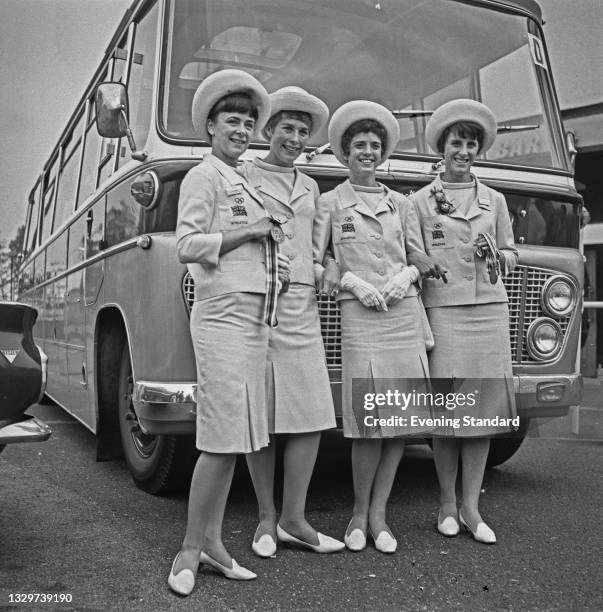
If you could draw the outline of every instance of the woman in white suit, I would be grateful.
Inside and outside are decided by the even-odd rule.
[[[277,310],[278,325],[270,330],[268,358],[266,375],[269,434],[288,434],[284,449],[284,476],[282,512],[277,522],[273,491],[275,464],[274,444],[246,456],[258,501],[260,521],[252,543],[252,549],[258,556],[269,557],[275,555],[277,539],[323,553],[335,552],[344,548],[344,543],[316,531],[307,521],[305,515],[306,496],[317,454],[322,430],[335,427],[334,410],[321,333],[316,299],[312,247],[312,235],[318,187],[315,181],[295,168],[294,162],[303,152],[308,141],[320,131],[328,119],[328,108],[323,101],[298,87],[289,86],[270,93],[271,115],[262,133],[271,144],[267,157],[246,164],[246,173],[250,183],[260,195],[269,214],[282,225],[280,252],[290,260],[290,277],[287,291],[280,295]]]
[[[412,195],[420,221],[426,250],[432,261],[426,264],[418,257],[412,259],[426,277],[423,282],[423,298],[436,344],[430,355],[430,369],[432,377],[451,381],[470,378],[468,391],[479,391],[475,406],[460,406],[441,415],[465,424],[464,417],[477,417],[484,420],[454,428],[443,426],[433,431],[434,456],[440,487],[440,508],[436,528],[445,536],[456,536],[460,529],[459,522],[469,530],[477,541],[489,544],[496,543],[495,533],[482,519],[478,509],[478,504],[490,442],[489,436],[514,431],[510,420],[516,415],[510,349],[508,299],[501,276],[512,271],[517,261],[510,218],[504,196],[481,183],[470,171],[477,155],[488,150],[495,140],[498,125],[493,114],[483,103],[467,99],[460,99],[443,104],[430,117],[426,130],[426,140],[433,150],[443,155],[445,169],[433,182]],[[462,506],[457,510],[455,488],[459,458],[462,466]],[[497,417],[503,425],[495,425]]]
[[[186,534],[180,551],[172,564],[168,584],[178,594],[187,595],[192,591],[199,562],[214,567],[230,579],[247,580],[257,577],[254,573],[238,565],[225,548],[221,537],[222,521],[237,454],[256,452],[269,444],[264,379],[270,325],[273,319],[277,280],[277,271],[269,236],[275,225],[268,217],[261,198],[237,170],[239,156],[246,150],[254,131],[262,127],[269,114],[269,95],[256,79],[239,70],[221,70],[205,79],[195,93],[192,110],[193,123],[201,138],[211,143],[212,152],[187,174],[181,185],[176,235],[178,256],[187,266],[195,282],[195,300],[191,313],[190,326],[197,367],[198,388],[197,403],[197,446],[201,451],[193,475],[190,492]],[[284,281],[287,265],[279,271]]]
[[[429,374],[418,293],[414,283],[419,277],[418,269],[407,264],[407,252],[418,251],[425,257],[418,220],[412,205],[405,197],[375,180],[376,170],[392,153],[399,139],[399,126],[391,112],[381,105],[368,101],[353,101],[343,105],[333,114],[329,127],[329,140],[336,158],[349,169],[349,179],[319,198],[315,235],[315,262],[320,265],[329,243],[341,273],[341,287],[337,297],[341,311],[342,371],[343,382],[342,401],[344,436],[352,438],[352,464],[355,496],[353,514],[344,538],[348,549],[359,551],[366,546],[367,531],[371,533],[379,552],[394,553],[398,543],[386,521],[386,506],[404,448],[404,436],[425,431],[426,427],[411,427],[411,415],[428,417],[430,412],[428,408],[409,409],[402,415],[398,407],[387,410],[364,409],[361,395],[354,387],[353,379],[364,385],[363,391],[379,392],[382,379],[394,380],[399,392],[409,391],[424,383]]]

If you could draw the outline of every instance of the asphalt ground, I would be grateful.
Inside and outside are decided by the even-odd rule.
[[[603,590],[601,577],[603,452],[601,422],[603,395],[600,381],[587,381],[586,404],[578,413],[578,433],[575,416],[557,420],[534,429],[517,454],[505,464],[486,473],[481,504],[482,515],[495,530],[499,541],[494,547],[478,544],[465,533],[449,540],[436,533],[437,487],[431,452],[426,446],[411,446],[406,451],[390,502],[389,523],[400,543],[397,554],[385,556],[370,546],[363,552],[320,555],[293,548],[280,548],[275,559],[260,560],[249,549],[256,522],[256,504],[243,460],[238,465],[224,523],[224,541],[237,561],[259,573],[259,579],[248,583],[230,581],[206,567],[199,571],[194,594],[183,600],[170,592],[165,579],[184,532],[187,496],[153,497],[135,488],[122,462],[95,463],[95,436],[55,406],[37,406],[29,411],[50,423],[54,432],[47,443],[9,446],[0,457],[0,610],[21,608],[45,610],[479,610],[603,610]],[[308,520],[320,531],[342,538],[353,502],[348,445],[336,433],[324,438],[308,500]],[[71,594],[71,604],[11,604],[10,596],[25,593]]]

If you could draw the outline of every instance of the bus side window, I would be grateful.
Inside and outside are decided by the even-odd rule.
[[[55,209],[56,181],[57,166],[58,166],[57,160],[55,159],[50,169],[44,174],[42,205],[42,235],[41,239],[42,243],[51,235],[53,228],[53,222]]]
[[[139,231],[138,225],[142,209],[133,199],[130,192],[130,181],[124,181],[118,185],[107,194],[106,223],[106,241],[107,247],[110,247],[138,235]]]
[[[39,228],[40,206],[40,198],[39,191],[37,188],[33,196],[33,200],[30,200],[31,214],[29,217],[29,226],[27,236],[27,242],[25,246],[25,252],[26,256],[32,252],[36,248],[39,243]]]
[[[52,242],[47,248],[46,267],[46,280],[50,279],[63,272],[66,270],[66,262],[67,232],[65,231]]]
[[[86,258],[92,257],[105,248],[105,240],[104,236],[105,230],[105,196],[102,199],[95,203],[86,216],[88,237]]]
[[[93,103],[89,103],[89,115],[87,118],[81,177],[78,199],[78,208],[95,190],[97,186],[98,172],[100,153],[101,138],[96,128],[95,119],[95,109]]]
[[[158,7],[157,2],[137,25],[134,44],[134,50],[130,73],[128,88],[130,120],[130,124],[138,151],[144,149],[152,121],[151,114],[153,84],[156,60],[157,23],[158,17]],[[129,148],[125,158],[129,159]]]
[[[70,268],[80,263],[84,260],[87,222],[87,215],[83,214],[71,224],[69,228],[68,251],[68,256],[67,267]]]
[[[36,256],[35,261],[35,267],[34,284],[37,285],[41,283],[45,280],[45,271],[46,255],[46,251],[44,250]]]

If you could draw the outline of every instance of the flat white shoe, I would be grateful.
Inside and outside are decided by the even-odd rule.
[[[348,536],[347,529],[344,538],[344,542],[346,547],[350,550],[355,552],[363,550],[366,546],[366,536],[364,532],[360,529],[356,527]],[[351,523],[351,520],[348,526],[348,530]]]
[[[314,545],[299,539],[286,532],[278,523],[277,525],[277,536],[280,541],[287,543],[292,543],[309,548],[315,552],[320,553],[332,553],[340,551],[345,548],[345,543],[323,534],[317,531],[317,536],[319,541],[319,545]]]
[[[497,540],[495,534],[491,528],[483,521],[479,523],[474,531],[470,526],[464,519],[462,515],[459,510],[459,518],[460,522],[472,535],[475,540],[482,543],[487,544],[495,544]]]
[[[179,552],[174,559],[168,579],[168,585],[174,592],[180,595],[187,596],[192,592],[195,582],[195,577],[193,573],[190,569],[184,569],[175,574],[174,573],[174,567],[180,554]]]
[[[371,531],[375,545],[375,547],[379,552],[391,554],[395,552],[397,548],[397,540],[386,531],[384,530],[378,534],[377,539]]]
[[[256,555],[260,557],[265,558],[273,557],[276,553],[277,549],[277,545],[274,539],[268,534],[263,534],[256,543],[255,539],[254,539],[251,546],[252,550]]]
[[[229,568],[221,564],[211,557],[202,551],[200,554],[200,563],[211,566],[222,573],[227,578],[235,580],[251,580],[257,578],[257,574],[243,567],[238,565],[234,558],[232,560],[232,567]]]
[[[457,536],[460,530],[460,526],[456,519],[452,516],[448,516],[442,521],[440,521],[440,516],[438,513],[437,528],[438,532],[443,535],[447,537],[453,537]]]

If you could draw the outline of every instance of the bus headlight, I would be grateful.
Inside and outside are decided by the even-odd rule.
[[[563,337],[561,329],[557,322],[547,317],[540,317],[531,323],[527,331],[527,345],[528,351],[533,358],[541,361],[554,359],[560,351],[562,346]]]
[[[541,306],[543,311],[548,315],[554,317],[564,317],[570,314],[573,310],[575,306],[577,293],[575,286],[568,277],[560,276],[552,276],[545,284],[542,291],[541,300]]]

